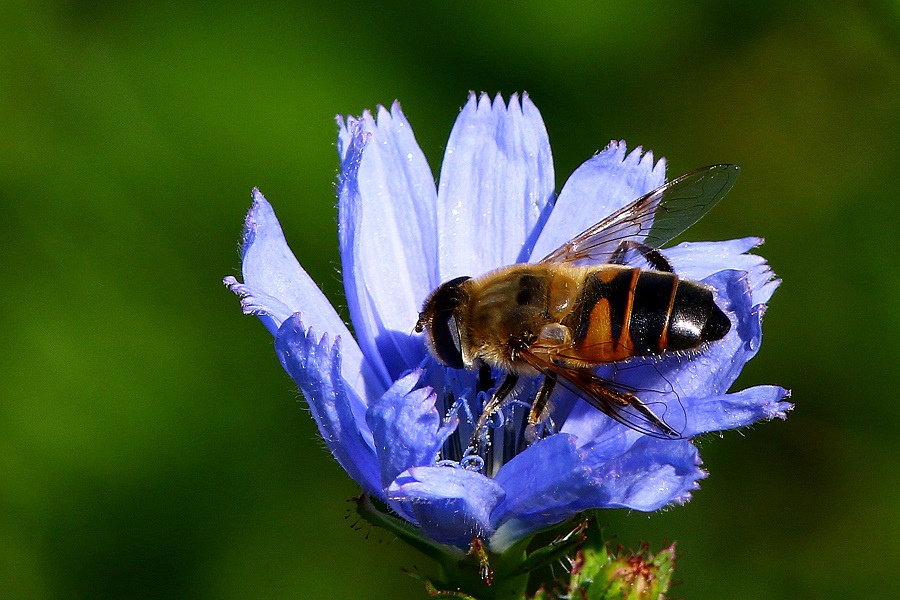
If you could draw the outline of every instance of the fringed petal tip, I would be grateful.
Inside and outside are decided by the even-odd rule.
[[[234,276],[229,276],[223,279],[223,284],[232,292],[240,297],[240,301],[243,313],[248,315],[267,316],[274,316],[280,313],[281,317],[279,323],[283,321],[286,315],[290,314],[289,309],[282,303],[276,299],[264,294],[259,294],[250,287],[240,283]]]
[[[574,171],[565,183],[530,255],[539,260],[583,231],[586,225],[597,223],[638,198],[662,185],[665,181],[665,162],[662,158],[654,162],[653,152],[645,152],[641,146],[628,153],[625,140],[613,140],[604,149],[587,160]]]
[[[787,417],[787,413],[795,408],[795,404],[786,400],[792,396],[791,390],[777,386],[769,386],[776,389],[775,393],[776,399],[765,404],[764,409],[764,416],[762,420],[772,420],[776,419],[785,420]]]
[[[285,318],[290,315],[290,309],[284,304],[274,297],[256,292],[253,288],[240,283],[233,275],[223,278],[223,284],[231,291],[240,297],[241,310],[243,314],[257,316],[270,333],[274,336]]]
[[[396,128],[409,127],[408,122],[403,114],[398,100],[394,100],[389,108],[379,104],[376,109],[376,115],[374,119],[368,111],[364,113],[364,117],[371,120],[372,124],[379,128]]]
[[[356,177],[357,168],[348,174],[347,159],[350,153],[357,167],[362,157],[362,152],[374,136],[378,135],[378,129],[384,130],[384,136],[392,128],[394,120],[398,120],[397,127],[409,126],[400,108],[399,102],[395,100],[389,112],[383,105],[377,105],[375,117],[369,109],[365,109],[359,117],[337,115],[336,120],[338,127],[338,151],[342,164],[342,172],[339,176],[339,180],[345,180],[349,177]],[[390,153],[393,148],[383,148],[381,152]],[[384,145],[388,144],[388,140],[381,140]]]
[[[623,163],[630,168],[635,168],[639,167],[643,170],[650,172],[656,177],[664,180],[666,167],[666,161],[665,157],[661,157],[654,163],[654,155],[652,150],[645,151],[641,145],[637,146],[629,153],[627,149],[627,144],[625,140],[611,140],[601,151],[595,154],[595,156],[609,154],[609,158],[610,162],[616,161]]]
[[[691,474],[683,479],[680,488],[673,492],[670,500],[655,508],[649,511],[644,512],[652,512],[652,510],[664,510],[668,507],[678,506],[682,506],[693,500],[693,493],[701,489],[701,482],[707,478],[709,474],[702,466],[703,462],[698,452],[695,453],[694,468]]]
[[[686,403],[691,405],[690,416],[685,435],[692,438],[711,432],[742,429],[756,423],[779,419],[783,420],[787,418],[787,412],[793,409],[793,404],[784,399],[790,396],[790,390],[772,385],[761,385],[731,393],[695,399],[687,399]]]
[[[463,275],[475,276],[522,260],[529,252],[546,217],[545,209],[552,199],[555,182],[549,138],[537,108],[513,94],[508,103],[500,96],[472,93],[461,110],[448,140],[440,172],[437,208],[437,235],[439,258],[439,280],[444,281]]]
[[[380,104],[376,106],[375,117],[369,109],[363,111],[360,117],[336,115],[335,120],[338,126],[338,153],[343,163],[351,145],[355,145],[358,154],[371,138],[373,130],[378,128],[387,129],[394,127],[411,129],[408,121],[403,113],[399,100],[394,100],[391,104],[389,109]]]
[[[702,463],[698,457],[696,474],[696,478],[691,481],[687,481],[684,489],[677,493],[668,504],[659,508],[665,508],[665,506],[681,506],[686,504],[692,500],[694,492],[698,491],[701,487],[700,482],[708,477],[708,472],[700,467]]]
[[[371,132],[366,130],[364,116],[358,119],[354,117],[347,117],[346,123],[339,128],[337,144],[338,154],[344,171],[339,178],[339,185],[346,176],[349,167],[356,165],[353,169],[354,175],[358,170],[358,166],[362,151],[371,139]]]
[[[320,335],[314,326],[307,326],[303,323],[301,312],[296,312],[284,321],[278,332],[276,344],[276,351],[289,374],[294,375],[288,367],[303,371],[301,379],[305,381],[307,375],[317,377],[324,373],[329,375],[332,360],[340,360],[340,346],[331,346],[328,331]],[[315,369],[316,373],[306,373],[306,369]]]
[[[274,210],[261,192],[257,186],[252,189],[252,203],[245,218],[240,251],[241,258],[243,260],[252,244],[255,242],[258,231],[275,220]]]
[[[526,91],[520,94],[515,92],[510,95],[508,101],[504,99],[503,94],[498,92],[492,96],[487,92],[480,92],[470,91],[468,96],[467,101],[462,110],[475,110],[479,112],[485,111],[515,112],[527,115],[532,111],[537,112],[536,107]]]

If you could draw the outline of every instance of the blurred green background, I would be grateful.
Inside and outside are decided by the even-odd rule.
[[[270,336],[219,283],[239,269],[237,243],[253,185],[274,203],[295,253],[334,302],[342,304],[336,245],[334,117],[400,100],[436,173],[447,135],[469,91],[528,91],[547,121],[559,185],[576,166],[614,137],[668,156],[670,176],[716,161],[741,164],[742,178],[727,200],[689,233],[698,240],[764,235],[763,252],[785,283],[771,302],[762,352],[745,371],[738,387],[775,382],[792,388],[797,408],[789,420],[701,441],[709,477],[690,504],[653,514],[605,512],[609,533],[626,546],[677,540],[680,553],[674,598],[896,597],[900,541],[898,354],[900,298],[897,164],[900,160],[900,8],[896,3],[675,1],[663,4],[591,2],[522,3],[424,2],[406,5],[355,2],[143,3],[8,0],[0,6],[0,166],[3,360],[0,365],[0,591],[3,598],[417,598],[422,585],[400,571],[428,564],[389,535],[353,525],[346,500],[357,489],[318,442],[314,424],[273,354]]]

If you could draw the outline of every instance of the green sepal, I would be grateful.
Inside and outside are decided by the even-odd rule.
[[[585,542],[586,538],[585,533],[588,529],[590,520],[586,519],[575,527],[546,545],[536,549],[528,555],[526,559],[517,567],[516,573],[528,573],[539,568],[564,560],[570,553]]]
[[[369,523],[388,531],[419,551],[442,564],[446,561],[457,562],[465,558],[465,553],[458,548],[438,543],[427,537],[421,530],[405,520],[390,513],[388,508],[367,494],[363,494],[354,499],[357,514]]]
[[[450,590],[462,590],[479,600],[522,600],[528,581],[528,572],[520,572],[519,567],[525,558],[525,549],[531,539],[522,540],[502,553],[491,552],[482,540],[475,538],[472,542],[469,550],[464,559],[452,564],[445,562],[441,564],[443,580],[440,587]]]

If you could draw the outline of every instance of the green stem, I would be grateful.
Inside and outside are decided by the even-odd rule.
[[[463,560],[454,563],[446,562],[441,563],[443,583],[447,591],[458,591],[481,600],[521,600],[525,594],[530,574],[519,569],[526,557],[525,550],[529,540],[523,540],[502,554],[496,554],[487,550],[480,541],[475,540],[470,551]]]

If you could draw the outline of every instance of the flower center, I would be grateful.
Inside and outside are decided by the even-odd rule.
[[[518,391],[517,396],[500,409],[492,414],[481,431],[476,432],[477,424],[485,406],[490,400],[497,386],[497,379],[484,369],[476,375],[471,372],[446,370],[447,381],[439,397],[437,409],[443,411],[445,424],[457,417],[458,424],[455,430],[444,443],[439,453],[438,464],[460,467],[480,472],[491,478],[502,466],[528,447],[532,442],[540,437],[531,435],[528,430],[528,419],[530,405],[526,400],[534,397],[538,382],[526,381]],[[552,425],[548,422],[539,427],[548,434]]]

